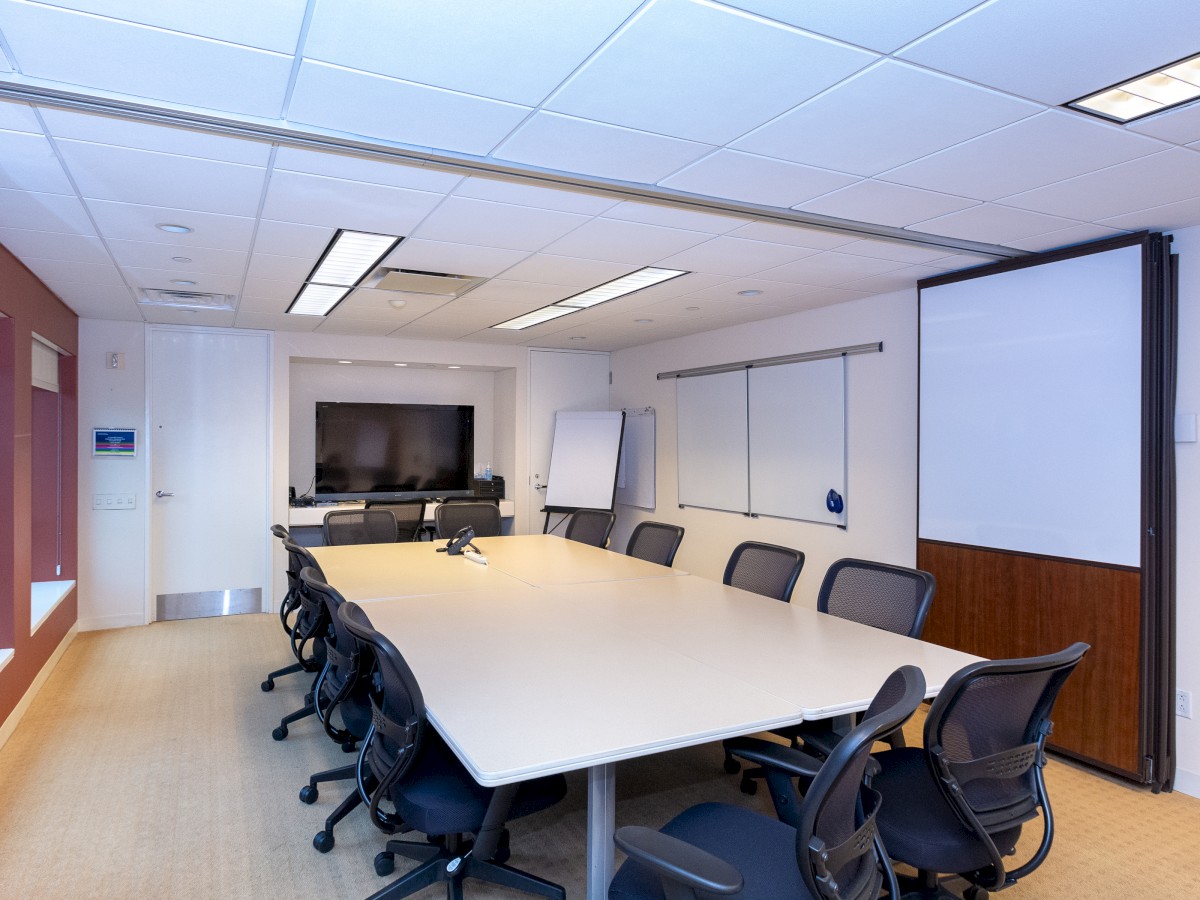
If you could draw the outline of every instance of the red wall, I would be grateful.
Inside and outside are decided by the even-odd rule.
[[[60,364],[60,399],[63,405],[63,499],[63,580],[77,577],[77,388],[78,318],[10,253],[0,245],[0,312],[8,318],[0,319],[0,648],[13,648],[14,656],[0,673],[0,721],[7,718],[78,617],[76,595],[73,591],[31,637],[30,633],[30,586],[33,561],[34,445],[34,407],[31,380],[32,334],[36,332],[71,355]]]

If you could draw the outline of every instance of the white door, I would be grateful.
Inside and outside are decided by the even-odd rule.
[[[546,484],[553,440],[555,413],[561,410],[578,411],[608,410],[609,406],[609,354],[544,350],[530,350],[529,425],[529,445],[530,474],[527,480],[531,518],[530,531],[541,531],[547,517],[540,511],[544,508],[545,490],[534,486]],[[552,514],[551,527],[562,517]]]
[[[270,335],[256,332],[153,327],[149,331],[150,465],[152,619],[177,618],[263,610],[263,597],[269,597],[269,521]]]

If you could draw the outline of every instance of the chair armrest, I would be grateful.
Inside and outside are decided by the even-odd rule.
[[[655,830],[641,826],[623,826],[614,834],[615,845],[633,859],[650,869],[661,878],[675,882],[693,891],[703,891],[713,894],[732,894],[741,890],[743,883],[742,875],[727,862],[697,847]]]
[[[821,767],[821,761],[802,751],[784,745],[758,738],[740,737],[726,740],[725,747],[729,753],[767,768],[782,770],[792,776],[813,780]]]

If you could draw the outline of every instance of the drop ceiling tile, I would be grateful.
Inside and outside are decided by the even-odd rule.
[[[537,283],[569,285],[576,288],[592,287],[629,273],[630,265],[540,253],[531,255],[506,270],[504,274],[507,279]]]
[[[839,0],[837,4],[797,3],[792,0],[732,0],[729,4],[823,35],[883,52],[890,52],[911,41],[976,5],[980,0],[889,0],[885,4],[874,0]]]
[[[1123,232],[1119,229],[1090,224],[1078,225],[1028,238],[1010,242],[1009,246],[1027,251],[1040,252],[1073,245],[1102,238],[1117,236]],[[1195,201],[1195,210],[1200,212],[1200,201]]]
[[[492,279],[470,291],[462,300],[498,302],[522,306],[524,311],[536,309],[581,292],[576,286],[527,282],[503,279]]]
[[[932,262],[946,257],[946,250],[942,248],[929,248],[879,240],[860,240],[838,247],[839,252],[912,264]]]
[[[234,323],[235,327],[243,328],[268,330],[280,332],[312,332],[325,320],[320,317],[305,317],[289,315],[282,313],[264,313],[244,311],[240,308],[236,313]]]
[[[575,72],[544,106],[548,110],[704,143],[722,145],[783,112],[877,59],[875,54],[804,33],[793,28],[713,4],[682,0],[661,0],[643,7],[626,28]]]
[[[853,174],[873,175],[1038,113],[1043,107],[935,73],[888,60],[847,80],[735,142],[734,148],[767,156]]]
[[[729,236],[786,244],[818,250],[835,249],[854,242],[857,238],[832,231],[766,222],[756,221],[731,231]]]
[[[334,309],[332,316],[341,319],[359,319],[382,320],[392,323],[392,328],[397,328],[437,309],[450,301],[448,297],[364,289],[354,291]],[[403,306],[398,308],[391,305],[391,300],[403,300]]]
[[[416,229],[412,236],[427,240],[465,243],[511,250],[538,250],[587,221],[587,217],[568,213],[455,197],[450,197]]]
[[[1112,125],[1087,120],[1083,116],[1059,111],[1048,111],[890,171],[880,176],[881,180],[982,200],[992,200],[1160,151],[1164,145],[1152,139],[1122,131]]]
[[[494,151],[494,157],[544,168],[624,181],[652,184],[712,151],[714,146],[549,112],[539,111],[532,116]]]
[[[715,234],[724,234],[749,223],[747,219],[731,216],[701,212],[645,202],[623,201],[604,213],[602,217]]]
[[[9,188],[46,193],[70,195],[74,196],[75,192],[54,153],[49,140],[40,134],[0,130],[0,159],[3,163],[0,167],[0,188]]]
[[[758,274],[765,279],[820,286],[834,286],[853,280],[903,268],[903,264],[894,261],[880,260],[830,251],[826,251],[788,264],[763,271]]]
[[[316,259],[324,250],[336,230],[326,226],[315,226],[261,219],[254,240],[254,252],[274,255]]]
[[[617,204],[614,199],[578,190],[558,189],[520,183],[499,178],[468,177],[453,192],[455,196],[579,214],[584,215],[597,215]]]
[[[463,333],[490,327],[546,304],[543,303],[490,301],[469,295],[452,301],[439,307],[420,319],[421,326],[444,326],[452,324],[456,327],[463,327]]]
[[[1152,230],[1175,230],[1193,226],[1200,221],[1200,198],[1192,198],[1141,210],[1132,213],[1103,220],[1100,224],[1129,231],[1145,229]]]
[[[476,155],[485,155],[511,132],[529,113],[529,108],[334,66],[306,61],[301,67],[285,118],[291,121],[356,135]],[[402,115],[393,114],[395,110],[404,110]]]
[[[729,150],[720,150],[662,181],[663,186],[698,194],[727,198],[776,207],[789,207],[856,182],[859,178],[840,173]]]
[[[25,76],[209,109],[272,118],[278,118],[290,75],[292,60],[290,56],[153,28],[123,23],[116,20],[36,4],[9,0],[4,5],[4,37],[20,70]]]
[[[813,292],[805,294],[790,303],[793,311],[809,310],[867,298],[873,296],[874,292],[855,290],[845,287],[823,287]]]
[[[233,327],[236,317],[236,310],[226,310],[188,309],[139,304],[145,321],[152,324],[167,324],[212,327]]]
[[[0,128],[8,130],[40,134],[44,133],[42,127],[35,114],[32,106],[26,103],[10,101],[0,101]],[[2,61],[2,54],[0,54],[0,61]]]
[[[1076,221],[996,204],[988,203],[925,221],[914,226],[914,230],[968,240],[1000,244],[1076,225]]]
[[[644,307],[645,315],[650,317],[663,316],[674,316],[690,318],[703,318],[710,319],[728,316],[741,306],[750,306],[749,302],[738,304],[689,296],[685,296],[657,302]],[[782,308],[768,305],[775,314],[782,314]]]
[[[846,289],[861,291],[872,295],[916,288],[917,283],[920,279],[941,273],[935,270],[922,267],[912,266],[886,273],[852,281],[842,286]]]
[[[313,269],[318,257],[299,257],[283,256],[254,252],[245,273],[248,278],[295,282],[305,280]]]
[[[265,167],[270,158],[270,145],[266,142],[241,139],[159,124],[121,119],[109,116],[42,107],[40,112],[49,133],[57,138],[234,163]]]
[[[303,148],[282,146],[277,148],[274,169],[345,179],[360,182],[441,193],[447,193],[463,180],[462,176],[418,166],[333,152],[325,152]]]
[[[977,201],[956,196],[868,179],[799,205],[802,211],[839,218],[897,227],[902,227],[933,217],[977,205]]]
[[[0,228],[0,243],[19,258],[29,257],[33,258],[71,260],[81,262],[99,264],[111,264],[112,260],[99,237],[8,228]]]
[[[679,299],[688,300],[709,300],[741,306],[748,305],[778,305],[792,300],[815,290],[814,286],[756,278],[736,278],[718,285],[708,287],[692,292]],[[761,293],[749,297],[740,295],[744,291],[760,291]]]
[[[1182,4],[1172,10],[1169,21],[1133,12],[1124,0],[997,0],[977,6],[971,13],[921,39],[896,55],[916,63],[1052,105],[1064,103],[1196,52],[1196,34],[1200,32],[1200,5]]]
[[[251,216],[257,212],[266,171],[262,168],[68,140],[58,140],[57,145],[83,198],[167,207],[228,215]]]
[[[21,260],[42,282],[75,283],[120,286],[125,284],[118,269],[110,263],[104,264],[87,263],[70,260],[43,259],[27,257]]]
[[[1200,140],[1200,103],[1194,102],[1187,105],[1138,120],[1125,126],[1129,130],[1177,144],[1187,144]]]
[[[545,252],[558,255],[623,263],[636,266],[650,265],[656,260],[680,251],[709,239],[710,235],[691,231],[597,218],[582,225],[569,234],[544,248]]]
[[[251,297],[264,301],[272,301],[281,304],[278,311],[282,312],[296,296],[302,285],[301,280],[291,281],[279,281],[257,278],[247,278],[242,290],[243,297]]]
[[[383,319],[364,319],[336,318],[328,317],[315,330],[318,334],[329,335],[386,336],[397,330],[400,326],[393,322]]]
[[[110,240],[106,243],[118,265],[152,268],[179,273],[203,273],[228,276],[240,276],[246,268],[247,254],[241,251],[213,249],[202,247],[190,247],[185,250],[172,245],[142,241]],[[171,257],[191,260],[186,262],[176,260]],[[184,274],[175,277],[188,277]]]
[[[131,290],[124,286],[70,282],[49,281],[45,285],[82,318],[97,318],[121,321],[143,321],[143,317]]]
[[[479,330],[479,326],[451,319],[443,321],[433,322],[428,321],[428,317],[424,317],[402,327],[397,331],[396,336],[400,338],[422,340],[441,340],[446,341],[463,339]]]
[[[1200,196],[1200,153],[1177,147],[1161,153],[1124,163],[1024,193],[1004,198],[1005,204],[1086,221],[1096,221],[1194,197]]]
[[[121,270],[125,277],[133,286],[153,289],[236,295],[240,292],[242,285],[242,275],[227,276],[199,273],[181,273],[176,271],[125,266]],[[180,284],[173,282],[193,280],[194,284]]]
[[[439,194],[277,170],[271,177],[262,211],[262,218],[299,224],[339,228],[403,236],[409,233],[443,198]]]
[[[455,243],[408,238],[383,261],[382,265],[393,268],[403,268],[429,272],[465,275],[473,277],[494,277],[527,257],[529,252],[521,250],[509,250]]]
[[[418,0],[340,0],[335,4],[317,4],[304,50],[309,57],[482,96],[536,105],[595,49],[637,8],[641,0],[593,0],[579,4],[539,3],[509,0],[467,5],[432,4]]]
[[[110,239],[148,242],[179,247],[181,252],[172,255],[191,255],[185,248],[200,247],[223,250],[247,251],[253,235],[254,219],[247,217],[220,215],[195,211],[98,200],[89,200],[86,207],[96,222],[103,238]],[[194,229],[189,234],[173,234],[161,231],[154,226],[160,223],[186,224]]]
[[[787,245],[747,240],[725,236],[718,236],[681,252],[661,259],[656,263],[660,267],[731,276],[745,276],[811,255],[818,252]]]
[[[927,267],[943,272],[962,271],[995,262],[994,258],[963,253],[951,255],[926,263]]]
[[[84,205],[74,196],[38,193],[24,191],[0,189],[0,226],[47,232],[79,234],[93,234],[94,230]]]

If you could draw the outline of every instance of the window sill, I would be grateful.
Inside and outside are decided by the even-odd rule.
[[[76,585],[74,580],[35,582],[31,584],[31,635],[35,633],[44,622]]]
[[[12,649],[0,649],[0,670],[1,672],[13,657],[14,653]]]

